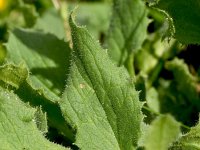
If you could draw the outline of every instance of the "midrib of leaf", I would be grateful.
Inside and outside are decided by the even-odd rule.
[[[72,32],[73,46],[74,47],[73,58],[67,85],[60,104],[63,114],[67,121],[77,130],[76,139],[76,144],[82,149],[134,149],[140,134],[140,123],[142,116],[140,111],[141,105],[138,99],[138,92],[135,91],[133,83],[128,80],[129,76],[123,68],[119,68],[113,65],[113,64],[109,59],[105,50],[101,49],[100,45],[89,35],[85,28],[77,27],[73,22],[70,16],[70,24]]]

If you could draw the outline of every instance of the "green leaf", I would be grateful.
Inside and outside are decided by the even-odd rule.
[[[19,62],[24,61],[28,68],[31,74],[29,80],[28,78],[28,82],[34,89],[38,89],[42,93],[44,93],[45,97],[53,102],[58,101],[62,91],[64,90],[65,80],[67,72],[69,65],[70,49],[67,43],[57,38],[51,34],[45,34],[41,32],[38,32],[30,30],[15,29],[10,35],[8,43],[6,44],[8,52],[8,59],[16,64],[21,63]]]
[[[17,89],[19,88],[20,84],[26,80],[28,76],[28,71],[26,67],[25,68],[24,64],[21,64],[17,66],[13,64],[6,64],[2,66],[0,66],[0,81],[7,85],[9,85],[16,88]]]
[[[189,132],[181,137],[172,147],[171,149],[176,150],[200,150],[200,124],[199,122],[196,126],[191,128],[190,132]]]
[[[33,149],[42,150],[46,149],[59,150],[63,150],[67,148],[65,148],[51,142],[44,138],[42,134],[37,128],[34,115],[36,111],[36,109],[32,108],[24,103],[13,93],[7,91],[0,88],[0,138],[1,136],[0,141],[1,149],[9,150],[18,149],[20,150],[25,149]]]
[[[175,38],[176,38],[181,42],[185,44],[200,44],[200,12],[199,14],[200,6],[200,1],[198,0],[159,0],[158,2],[154,7],[158,8],[166,13],[168,13],[170,17],[168,17],[170,21],[172,17],[172,19],[175,27]]]
[[[144,41],[147,35],[147,30],[148,22],[147,15],[148,11],[143,1],[141,0],[114,0],[113,13],[109,32],[108,37],[108,47],[109,51],[108,51],[112,59],[116,61],[118,65],[123,65],[130,54],[135,51],[141,48],[142,44]]]
[[[167,150],[170,145],[177,139],[180,132],[180,125],[172,116],[168,115],[161,115],[153,121],[146,134],[146,137],[144,143],[146,150]]]
[[[160,111],[160,106],[158,93],[155,88],[151,87],[153,88],[151,88],[147,91],[147,95],[146,98],[147,104],[154,112],[159,113]]]
[[[40,30],[41,30],[46,33],[50,33],[57,36],[60,39],[65,39],[66,35],[66,33],[64,27],[64,23],[62,19],[60,14],[54,9],[50,9],[46,11],[45,12],[42,16],[43,17],[38,18],[38,19],[34,27],[35,29]]]
[[[188,100],[194,104],[200,109],[200,105],[199,103],[200,99],[199,95],[197,91],[197,81],[193,75],[191,74],[187,65],[187,64],[184,63],[184,61],[177,58],[173,59],[173,60],[166,63],[166,68],[171,71],[172,71],[174,76],[177,87],[180,93],[184,95],[184,97],[188,99]]]
[[[70,24],[72,32],[73,45],[74,49],[73,58],[70,70],[70,74],[68,79],[66,88],[60,103],[61,109],[66,120],[77,130],[76,137],[76,143],[80,149],[100,149],[104,150],[106,149],[115,150],[119,149],[126,150],[133,149],[137,144],[138,139],[140,135],[140,124],[142,119],[141,106],[138,96],[138,92],[135,90],[133,82],[129,78],[129,76],[125,69],[116,67],[109,58],[107,52],[100,47],[99,43],[94,41],[94,40],[85,28],[77,27],[70,16]]]
[[[36,112],[35,113],[35,121],[38,129],[44,134],[48,132],[48,127],[47,122],[46,111],[44,114],[41,107],[38,107]]]
[[[24,61],[29,69],[30,73],[29,77],[26,82],[24,82],[16,92],[23,101],[28,102],[33,106],[37,107],[41,105],[43,109],[47,112],[48,120],[49,125],[57,129],[60,133],[65,135],[69,139],[73,142],[73,135],[66,122],[62,116],[60,109],[56,101],[59,101],[62,91],[64,91],[65,82],[68,72],[70,58],[70,49],[67,43],[59,39],[51,34],[46,34],[39,32],[28,30],[17,29],[12,33],[10,35],[9,40],[7,44],[8,54],[8,59],[13,62],[18,64],[19,62]]]

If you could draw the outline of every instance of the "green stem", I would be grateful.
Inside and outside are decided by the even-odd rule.
[[[131,77],[135,77],[134,63],[134,53],[131,53],[128,57],[125,63],[126,64],[124,64],[128,71]]]

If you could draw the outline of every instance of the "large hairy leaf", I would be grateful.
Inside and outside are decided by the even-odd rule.
[[[95,42],[94,40],[85,28],[77,27],[70,16],[70,24],[72,32],[73,44],[74,50],[70,73],[67,83],[67,86],[63,95],[62,100],[60,103],[61,109],[66,120],[77,130],[76,137],[76,144],[82,149],[100,149],[104,150],[107,149],[114,150],[121,149],[128,150],[134,148],[140,135],[140,125],[142,117],[140,110],[141,106],[138,96],[138,92],[135,90],[133,82],[129,78],[129,76],[124,68],[117,68],[109,59],[107,52],[100,47],[99,43]]]
[[[180,41],[185,44],[200,44],[200,12],[199,14],[200,8],[200,1],[198,0],[159,0],[159,2],[154,6],[164,11],[171,17],[172,17],[173,23],[175,27],[175,37]]]
[[[108,47],[110,56],[120,65],[123,65],[126,60],[131,53],[141,48],[142,44],[145,39],[147,35],[147,27],[148,23],[147,14],[147,9],[145,6],[144,2],[141,0],[114,0],[113,13],[109,32],[108,37]]]
[[[0,149],[5,150],[14,150],[30,149],[45,150],[49,149],[54,150],[63,150],[67,149],[56,144],[52,143],[43,137],[42,132],[39,131],[36,125],[38,114],[36,117],[35,115],[36,113],[36,109],[32,108],[24,103],[13,93],[7,91],[0,88],[0,142]]]
[[[180,132],[180,125],[172,116],[168,115],[161,115],[153,121],[146,134],[147,134],[145,140],[144,144],[146,148],[146,150],[167,150],[168,148],[172,143],[174,141],[177,139]]]

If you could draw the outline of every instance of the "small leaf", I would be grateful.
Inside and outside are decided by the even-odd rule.
[[[17,66],[13,64],[5,64],[4,66],[0,66],[0,81],[2,81],[6,84],[16,88],[17,89],[19,88],[20,84],[26,80],[28,76],[28,71],[24,64],[21,64]]]
[[[109,32],[108,37],[108,47],[109,51],[108,51],[112,59],[116,61],[118,65],[123,65],[126,60],[131,53],[141,48],[142,44],[144,41],[147,35],[147,27],[149,22],[147,16],[148,11],[143,1],[141,0],[114,0],[113,13]]]
[[[52,143],[43,137],[42,133],[38,130],[36,125],[35,123],[35,119],[34,115],[36,111],[36,110],[28,106],[19,99],[16,95],[1,88],[0,89],[0,138],[1,136],[0,141],[1,149],[9,150],[20,149],[20,150],[25,149],[33,149],[42,150],[46,149],[57,150],[63,150],[67,149],[63,147],[56,144]]]
[[[42,108],[40,107],[38,107],[36,112],[35,113],[35,121],[38,129],[44,134],[48,132],[47,119],[46,112],[44,113],[42,112]]]
[[[143,140],[145,140],[144,144],[146,148],[146,150],[167,150],[170,145],[177,139],[180,132],[180,125],[172,116],[168,115],[161,115],[153,121],[146,134],[146,138]]]
[[[74,50],[70,73],[67,83],[67,86],[63,95],[62,100],[60,103],[61,109],[66,120],[77,130],[76,137],[76,143],[80,149],[100,149],[104,150],[106,149],[115,150],[119,149],[124,150],[134,149],[140,136],[140,123],[142,119],[141,106],[138,96],[138,92],[135,90],[133,82],[129,78],[129,76],[125,69],[114,66],[108,56],[106,50],[103,50],[98,43],[94,41],[94,40],[85,28],[77,27],[70,16],[70,24],[72,32],[73,46]]]
[[[190,132],[189,132],[181,137],[172,147],[171,149],[176,150],[199,150],[200,148],[200,124],[199,122],[196,126],[191,128]]]
[[[200,44],[200,12],[199,14],[200,6],[200,1],[198,0],[159,0],[157,4],[153,6],[159,9],[164,11],[164,12],[169,14],[168,20],[169,19],[170,21],[171,19],[172,18],[174,26],[175,26],[175,38],[176,38],[181,42],[185,44]]]

